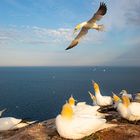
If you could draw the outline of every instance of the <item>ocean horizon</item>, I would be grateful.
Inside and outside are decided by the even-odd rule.
[[[24,66],[19,67],[13,66],[6,66],[0,67],[0,109],[7,109],[3,116],[12,116],[18,118],[28,118],[32,120],[39,120],[39,121],[48,119],[56,117],[56,115],[60,113],[62,105],[65,103],[68,98],[72,95],[74,96],[76,100],[81,101],[85,101],[89,104],[93,104],[88,94],[88,91],[94,92],[91,81],[92,80],[96,81],[100,85],[101,93],[104,95],[112,95],[112,91],[113,92],[118,94],[121,90],[126,89],[129,93],[134,94],[140,91],[140,67],[135,67],[107,66],[64,66],[60,67],[56,66],[30,66],[32,67]]]

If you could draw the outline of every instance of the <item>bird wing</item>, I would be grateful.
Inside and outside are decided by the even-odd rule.
[[[82,117],[84,116],[76,118],[73,122],[73,126],[74,126],[73,128],[74,132],[78,133],[82,135],[87,136],[91,134],[92,133],[96,132],[101,126],[105,124],[106,120],[105,119],[97,118],[93,116],[94,117],[90,116]]]
[[[103,104],[106,105],[112,105],[113,103],[113,101],[111,97],[109,96],[103,96],[102,101]]]
[[[21,119],[17,119],[12,117],[3,117],[5,118],[0,118],[0,131],[6,130],[10,130],[11,129],[17,124],[21,121]]]
[[[66,49],[66,50],[70,49],[74,47],[79,43],[80,39],[88,33],[88,29],[85,27],[83,27],[79,33],[71,43]]]
[[[95,14],[93,16],[88,22],[88,23],[92,23],[98,21],[106,14],[107,10],[106,4],[103,2],[101,4],[100,2],[100,7],[99,8]]]
[[[140,103],[134,102],[132,102],[129,106],[129,108],[132,114],[136,116],[140,116],[140,110],[139,112],[140,108]]]

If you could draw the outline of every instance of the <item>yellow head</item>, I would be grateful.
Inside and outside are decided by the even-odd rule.
[[[130,105],[130,101],[128,96],[124,95],[122,97],[123,105],[124,103],[125,107],[128,107]]]
[[[93,82],[93,86],[96,94],[97,93],[99,92],[99,85],[97,83]]]
[[[75,98],[74,100],[73,96],[71,96],[68,101],[69,104],[71,105],[75,105]]]
[[[74,29],[74,33],[75,33],[82,28],[81,24],[78,24]]]
[[[113,93],[113,96],[114,102],[122,101],[121,100],[117,95]]]
[[[88,23],[87,22],[83,22],[79,24],[75,27],[74,32],[74,33],[79,30],[84,26]]]
[[[62,108],[61,115],[62,117],[67,119],[71,119],[73,115],[73,110],[70,104],[66,103],[67,104],[64,104]]]

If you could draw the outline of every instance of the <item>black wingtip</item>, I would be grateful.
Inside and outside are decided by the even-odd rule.
[[[74,41],[70,44],[72,45],[68,45],[70,46],[65,49],[66,50],[68,50],[74,47],[78,44],[78,41]]]
[[[69,47],[64,50],[67,50],[72,49]]]
[[[100,2],[100,6],[99,9],[102,10],[102,15],[105,15],[107,11],[107,7],[105,3],[104,2]]]

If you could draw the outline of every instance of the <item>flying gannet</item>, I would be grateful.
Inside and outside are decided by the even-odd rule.
[[[99,4],[101,5],[100,6],[98,10],[97,11],[90,20],[83,22],[79,24],[75,27],[74,32],[76,32],[76,31],[81,29],[81,31],[79,33],[71,43],[66,49],[66,50],[70,49],[74,47],[80,42],[81,38],[87,34],[89,29],[95,29],[99,31],[103,31],[104,30],[104,26],[103,25],[99,25],[95,22],[98,21],[106,14],[107,10],[106,4],[103,2]]]
[[[113,101],[111,96],[102,96],[100,92],[99,85],[95,82],[92,80],[92,82],[95,92],[95,94],[97,105],[102,106],[104,106],[113,105]]]
[[[82,115],[80,116],[75,115],[73,111],[72,106],[70,104],[66,103],[67,104],[63,105],[61,113],[57,116],[55,121],[56,127],[57,130],[60,136],[67,139],[80,139],[91,134],[96,132],[97,131],[105,128],[112,127],[115,125],[113,124],[108,124],[106,123],[106,119],[103,119],[96,116],[86,116],[86,117]]]
[[[25,121],[21,119],[19,119],[12,117],[2,117],[4,118],[0,118],[0,131],[11,130],[24,127],[28,125],[37,122],[35,121],[30,121],[32,122]]]

